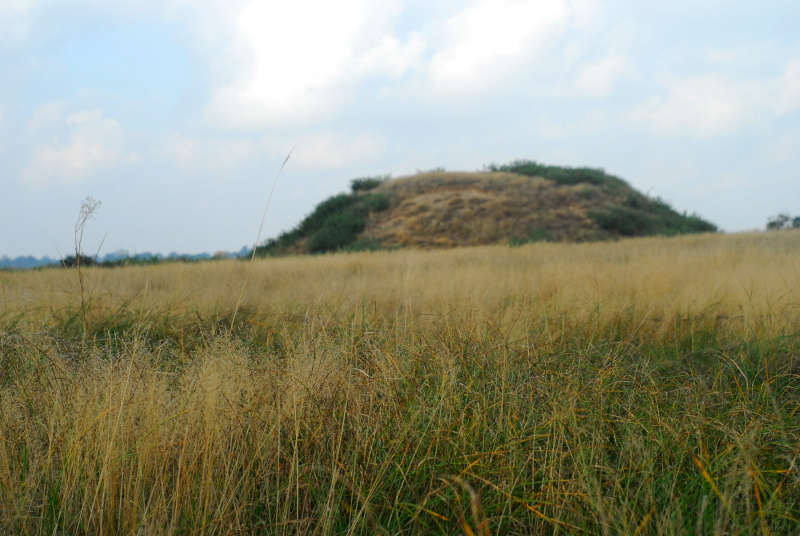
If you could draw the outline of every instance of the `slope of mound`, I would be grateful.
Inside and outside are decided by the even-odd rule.
[[[590,168],[563,168],[520,161],[504,166],[489,166],[488,172],[431,172],[390,180],[383,178],[356,179],[352,183],[352,192],[338,195],[320,203],[297,227],[259,246],[259,254],[281,254],[403,247],[432,248],[548,240],[557,241],[594,241],[636,236],[669,235],[716,231],[716,226],[694,215],[680,214],[663,201],[641,194],[621,179]]]

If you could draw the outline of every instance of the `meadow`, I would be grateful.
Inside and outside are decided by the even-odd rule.
[[[185,264],[0,272],[0,530],[8,534],[516,534],[731,535],[800,533],[800,231],[731,235],[713,234],[581,244],[551,243],[431,250],[400,250]]]

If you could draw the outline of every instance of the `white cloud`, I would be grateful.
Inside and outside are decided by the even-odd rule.
[[[418,94],[480,92],[508,83],[508,79],[528,74],[545,61],[545,51],[556,46],[568,25],[586,24],[586,16],[596,10],[595,0],[477,0],[448,18],[430,19],[413,31],[400,36],[392,29],[404,1],[346,0],[331,2],[316,0],[296,0],[292,2],[250,2],[238,15],[238,44],[226,63],[240,66],[213,95],[203,113],[210,123],[235,129],[292,127],[321,122],[331,118],[354,98],[355,90],[367,77],[383,77],[390,80],[414,74],[405,86]],[[584,93],[603,94],[608,92],[625,65],[622,55],[614,55],[596,64],[586,64],[579,82]]]
[[[556,140],[565,138],[569,135],[570,129],[565,125],[552,122],[540,118],[536,131],[539,138],[543,140]]]
[[[590,132],[598,132],[607,131],[611,124],[611,120],[608,113],[605,110],[599,109],[588,110],[580,124],[580,129]]]
[[[707,60],[712,63],[729,63],[738,59],[741,55],[740,51],[736,50],[714,48],[705,50],[705,55]]]
[[[352,98],[350,91],[360,76],[375,74],[398,77],[415,64],[424,47],[419,35],[413,33],[406,44],[386,32],[376,33],[375,28],[387,24],[387,3],[352,0],[333,2],[314,0],[295,0],[291,2],[250,2],[238,16],[238,29],[242,43],[240,48],[248,51],[251,56],[248,69],[237,74],[234,82],[219,89],[213,96],[205,111],[206,118],[217,124],[237,128],[291,126],[327,117]]]
[[[628,116],[630,120],[644,125],[654,132],[676,135],[689,134],[698,137],[706,137],[729,133],[739,128],[742,124],[753,121],[757,117],[753,112],[751,103],[758,98],[753,93],[755,87],[738,84],[734,81],[715,74],[680,79],[671,85],[667,97],[656,96],[652,97],[631,111]]]
[[[67,107],[65,101],[53,101],[42,105],[36,108],[31,119],[28,123],[27,130],[28,134],[35,134],[40,131],[47,129],[59,128],[64,122],[65,111]]]
[[[22,42],[27,37],[30,27],[30,12],[37,5],[37,0],[3,0],[0,4],[0,46],[14,46]]]
[[[354,137],[348,137],[329,132],[323,132],[310,135],[300,140],[292,156],[292,164],[304,169],[333,169],[356,163],[364,163],[377,160],[384,155],[386,142],[379,134],[369,133]],[[281,153],[289,153],[284,146]]]
[[[797,160],[800,155],[800,131],[793,131],[795,132],[786,133],[780,136],[776,139],[770,139],[764,150],[765,155],[770,161],[778,163],[783,163]]]
[[[383,36],[380,43],[357,60],[357,69],[360,74],[378,74],[393,78],[399,78],[412,68],[418,67],[421,62],[421,55],[427,46],[420,33],[412,33],[407,43],[403,44],[396,38],[388,34]]]
[[[539,117],[536,127],[536,134],[540,140],[562,140],[576,133],[585,133],[589,132],[594,133],[607,131],[611,123],[608,113],[604,110],[600,109],[588,110],[581,119],[576,121],[558,121],[550,117],[543,116]]]
[[[681,189],[681,192],[696,197],[722,193],[722,192],[739,191],[756,188],[757,184],[745,177],[734,173],[728,173],[719,176],[711,180],[707,180],[702,183],[692,183]]]
[[[239,126],[250,126],[254,124],[285,123],[301,117],[309,118],[322,113],[343,97],[329,90],[339,77],[342,69],[352,53],[352,43],[363,20],[363,9],[359,0],[345,0],[344,5],[337,2],[321,3],[303,0],[290,2],[252,2],[239,15],[239,29],[243,37],[252,47],[253,61],[252,72],[248,79],[224,88],[217,93],[209,106],[209,114],[216,119]]]
[[[33,188],[41,188],[53,182],[59,182],[73,184],[89,179],[99,171],[108,170],[119,164],[136,162],[139,158],[137,154],[124,149],[124,137],[122,129],[118,122],[109,118],[105,118],[99,109],[71,113],[63,121],[67,128],[68,134],[66,143],[54,142],[36,145],[30,151],[30,160],[21,173],[21,178],[24,183]]]
[[[251,165],[259,158],[265,157],[282,160],[292,150],[294,142],[288,143],[284,136],[273,135],[256,138],[239,138],[235,139],[211,138],[174,134],[154,152],[155,156],[168,159],[180,170],[194,174],[210,173],[217,177],[228,175],[243,167]],[[293,169],[310,170],[330,170],[349,165],[373,161],[383,156],[385,152],[385,139],[378,134],[366,133],[353,137],[330,131],[308,133],[300,136],[291,158]]]
[[[800,106],[800,60],[796,60],[789,63],[784,70],[782,77],[767,84],[768,97],[771,97],[773,93],[777,96],[773,104],[774,113],[781,115],[792,112]]]
[[[6,152],[7,148],[5,141],[8,133],[6,127],[6,115],[5,108],[0,104],[0,156]]]
[[[175,134],[166,141],[162,147],[155,151],[155,155],[169,158],[179,170],[195,173],[200,172],[210,172],[216,175],[230,173],[241,166],[253,157],[256,151],[256,145],[251,139],[239,139],[231,140],[212,138],[204,138]]]
[[[770,80],[736,80],[717,74],[709,74],[676,79],[669,83],[666,97],[654,96],[625,114],[625,118],[632,123],[644,126],[654,133],[669,135],[690,135],[700,138],[731,134],[744,126],[792,112],[800,107],[800,60],[788,63],[781,77]]]
[[[584,94],[597,97],[603,97],[608,95],[617,81],[624,73],[626,69],[627,63],[625,56],[617,53],[613,53],[599,60],[582,65],[578,70],[576,78],[576,85],[579,91]]]
[[[575,10],[567,0],[487,0],[471,6],[448,20],[445,26],[445,45],[430,61],[429,76],[436,87],[447,90],[471,90],[484,86],[492,77],[487,74],[511,68],[529,70],[535,59],[533,55],[562,31]],[[526,56],[526,62],[518,61],[513,65],[508,65],[509,60]]]

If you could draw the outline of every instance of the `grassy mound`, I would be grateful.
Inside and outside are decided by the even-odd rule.
[[[258,255],[277,255],[405,247],[434,248],[505,243],[514,245],[538,241],[558,241],[577,242],[660,235],[668,236],[717,231],[716,226],[697,216],[679,213],[663,200],[649,197],[635,190],[623,180],[598,169],[549,166],[523,160],[500,166],[492,164],[482,172],[446,172],[438,170],[392,180],[387,176],[356,179],[351,182],[352,191],[326,199],[293,230],[288,231],[258,247]]]

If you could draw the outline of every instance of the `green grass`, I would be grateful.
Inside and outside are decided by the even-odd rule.
[[[553,240],[552,236],[545,229],[535,229],[526,237],[513,237],[509,240],[508,244],[515,247],[531,243],[542,242],[548,242]]]

